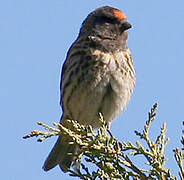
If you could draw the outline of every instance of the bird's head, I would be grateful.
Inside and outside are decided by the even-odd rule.
[[[108,6],[104,6],[97,9],[88,15],[86,19],[85,19],[83,23],[80,31],[80,35],[92,36],[97,37],[103,39],[115,40],[120,38],[120,37],[124,35],[127,36],[126,30],[127,30],[132,27],[130,23],[128,21],[126,16],[123,12],[119,10]]]

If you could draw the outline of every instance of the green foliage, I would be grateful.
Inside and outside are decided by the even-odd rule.
[[[139,141],[134,144],[131,142],[119,142],[116,138],[112,136],[108,129],[107,125],[101,114],[99,119],[101,123],[101,128],[96,132],[94,132],[91,126],[86,126],[80,125],[77,121],[67,120],[73,125],[73,130],[68,129],[58,123],[54,123],[55,128],[49,126],[41,122],[37,124],[41,126],[48,130],[47,132],[35,130],[30,134],[23,137],[28,138],[36,136],[42,136],[37,140],[40,142],[52,136],[56,136],[58,135],[65,136],[71,140],[70,144],[77,144],[80,150],[78,154],[72,156],[76,156],[76,160],[82,163],[80,173],[72,170],[69,171],[70,176],[77,177],[84,180],[96,180],[94,179],[109,180],[123,179],[127,180],[131,179],[136,180],[140,179],[144,180],[148,179],[153,180],[159,179],[157,180],[176,180],[177,178],[172,175],[170,169],[165,168],[165,164],[167,160],[165,156],[164,151],[169,140],[166,136],[166,124],[164,123],[156,140],[152,141],[149,136],[149,130],[152,123],[155,120],[157,105],[156,103],[151,110],[148,115],[148,119],[144,128],[142,132],[135,131],[135,134],[144,142],[145,146]],[[182,151],[178,148],[173,150],[175,159],[178,165],[179,169],[179,175],[180,179],[184,179],[184,172],[183,161],[184,155]],[[145,161],[146,165],[144,169],[136,165],[130,158],[131,156],[136,157],[138,156],[142,156],[142,161]],[[184,137],[183,136],[181,142],[184,148]],[[93,168],[89,168],[89,163],[93,165]],[[83,157],[85,161],[81,161],[81,157]]]

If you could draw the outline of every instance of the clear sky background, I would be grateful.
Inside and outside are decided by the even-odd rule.
[[[163,122],[167,123],[168,130],[167,134],[171,139],[166,151],[168,159],[166,166],[172,169],[174,174],[178,174],[172,151],[175,147],[180,146],[180,140],[184,115],[184,45],[183,41],[184,37],[184,0],[157,0],[151,1],[143,0],[139,1],[107,0],[95,0],[91,1],[79,0],[33,0],[29,1],[21,0],[7,0],[5,1],[0,1],[0,118],[1,116],[0,145],[0,178],[10,180],[31,180],[35,179],[44,180],[64,180],[74,179],[62,173],[58,167],[46,173],[41,168],[45,159],[56,141],[56,138],[52,138],[41,143],[36,142],[36,138],[25,140],[21,138],[32,130],[40,128],[36,125],[36,121],[42,121],[49,124],[53,122],[58,122],[62,112],[59,105],[59,87],[61,67],[65,59],[67,51],[71,44],[76,38],[83,20],[93,10],[101,6],[108,5],[119,8],[124,11],[133,27],[129,32],[129,36],[128,45],[132,52],[134,59],[137,75],[137,82],[135,91],[126,111],[112,124],[112,134],[120,140],[135,142],[138,138],[134,135],[134,130],[142,130],[144,124],[147,118],[147,113],[155,102],[159,102],[159,107],[157,119],[151,129],[153,140],[158,133]]]

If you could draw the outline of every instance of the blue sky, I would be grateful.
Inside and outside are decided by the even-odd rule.
[[[184,0],[126,1],[121,1],[95,0],[91,1],[77,0],[78,1],[70,0],[66,1],[58,0],[33,0],[29,1],[19,0],[7,0],[0,3],[0,47],[1,51],[0,56],[0,80],[1,84],[0,89],[1,145],[0,156],[1,162],[0,166],[2,179],[14,180],[21,179],[31,180],[35,179],[44,180],[56,179],[54,180],[64,179],[68,180],[72,178],[65,174],[61,173],[58,167],[46,173],[41,168],[45,159],[55,142],[56,138],[52,138],[42,143],[36,142],[36,139],[23,140],[22,136],[34,129],[39,129],[35,122],[40,121],[50,124],[58,121],[62,112],[59,106],[59,91],[60,71],[68,49],[77,36],[81,24],[85,17],[92,11],[98,7],[108,5],[119,8],[124,11],[133,27],[129,32],[129,36],[128,45],[132,52],[137,74],[137,82],[135,91],[126,111],[112,124],[112,134],[120,140],[136,142],[137,138],[134,134],[134,130],[142,130],[144,124],[147,118],[147,112],[155,102],[159,102],[159,107],[157,119],[151,129],[153,140],[158,133],[163,122],[167,122],[168,132],[167,134],[171,139],[166,151],[168,159],[167,166],[173,169],[174,174],[177,174],[176,164],[173,157],[172,149],[180,145],[180,140],[182,128],[184,100],[184,48],[183,44],[184,22]]]

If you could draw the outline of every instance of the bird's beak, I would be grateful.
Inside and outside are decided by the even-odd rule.
[[[121,27],[122,31],[128,30],[128,29],[132,28],[132,26],[128,21],[124,21],[124,23],[123,21]]]

